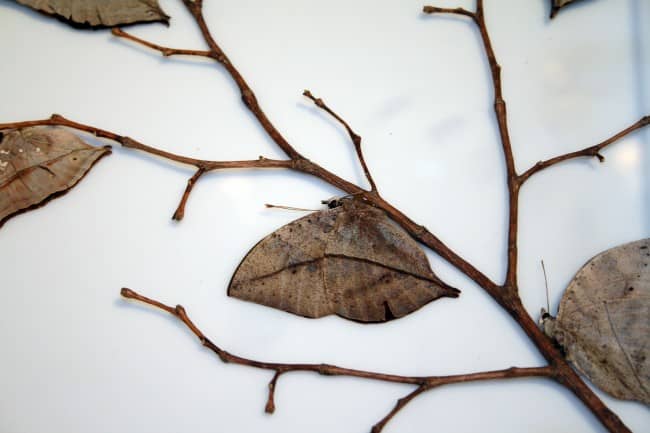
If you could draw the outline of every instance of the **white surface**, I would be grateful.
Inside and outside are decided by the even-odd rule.
[[[411,387],[352,379],[290,373],[279,381],[274,416],[263,414],[270,372],[223,364],[171,318],[118,298],[119,288],[126,285],[169,304],[182,303],[199,327],[227,350],[256,359],[290,362],[325,362],[355,368],[411,375],[446,374],[542,364],[542,359],[517,326],[479,288],[428,251],[435,272],[464,291],[459,299],[435,301],[409,317],[384,325],[364,326],[334,317],[310,320],[226,297],[226,285],[239,260],[258,239],[302,214],[263,209],[266,202],[310,208],[339,192],[315,179],[283,171],[228,171],[205,176],[192,194],[182,224],[170,219],[192,170],[116,147],[72,192],[40,209],[10,220],[0,231],[0,280],[3,308],[0,317],[0,431],[4,433],[39,432],[367,432]],[[491,85],[476,30],[462,18],[420,16],[422,0],[205,1],[206,16],[216,38],[246,77],[272,121],[302,153],[349,180],[364,182],[343,129],[299,95],[306,87],[343,115],[363,137],[366,158],[385,198],[430,229],[494,280],[504,275],[505,203],[504,168],[491,105]],[[0,122],[43,118],[54,112],[181,154],[220,160],[282,156],[240,102],[232,83],[217,66],[194,59],[167,59],[102,32],[80,32],[4,0],[0,4],[0,94]],[[644,0],[593,1],[565,10],[553,23],[546,20],[548,1],[486,1],[488,23],[501,66],[517,165],[521,172],[538,160],[597,143],[650,112],[650,7]],[[535,318],[546,302],[540,258],[547,264],[553,312],[570,278],[587,259],[604,249],[650,235],[650,131],[630,135],[605,152],[607,163],[581,159],[551,169],[528,182],[521,195],[520,276],[523,301]],[[571,394],[547,380],[522,380],[448,386],[417,398],[388,425],[385,432],[599,432],[604,430]],[[170,29],[156,24],[131,28],[132,33],[169,46],[203,49],[203,43],[179,1],[160,2],[173,18]],[[599,393],[635,432],[650,432],[650,412],[640,404],[617,401]],[[438,0],[437,5],[474,7],[472,2]]]

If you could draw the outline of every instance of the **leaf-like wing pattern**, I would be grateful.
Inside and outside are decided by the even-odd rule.
[[[355,200],[344,200],[342,206],[313,213],[290,223],[261,240],[245,257],[233,275],[228,291],[229,295],[303,316],[314,318],[332,314],[360,322],[382,322],[404,316],[441,297],[457,297],[459,292],[440,281],[432,271],[425,255],[419,246],[404,230],[389,219],[384,212]]]
[[[168,23],[169,18],[160,7],[157,0],[15,0],[19,3],[41,12],[64,20],[74,26],[89,27],[110,27],[137,23],[152,22],[161,22]]]
[[[569,285],[561,301],[553,335],[564,349],[567,358],[598,387],[617,398],[640,401],[650,405],[650,238],[610,249],[596,256],[584,265]]]
[[[110,153],[110,148],[90,146],[72,133],[62,128],[52,127],[33,127],[4,132],[0,145],[0,225],[16,214],[43,205],[50,199],[70,190],[101,157]]]

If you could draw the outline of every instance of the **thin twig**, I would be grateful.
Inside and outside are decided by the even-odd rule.
[[[449,13],[468,16],[477,24],[490,67],[494,90],[494,106],[506,163],[509,198],[508,265],[507,275],[503,285],[498,285],[451,249],[432,233],[406,216],[374,191],[369,192],[343,179],[304,157],[284,138],[262,110],[253,91],[213,38],[203,17],[202,0],[183,0],[196,22],[209,49],[209,56],[222,65],[239,88],[242,100],[269,136],[290,159],[276,161],[263,158],[253,161],[205,161],[177,155],[150,147],[129,138],[68,120],[56,115],[49,119],[0,125],[0,129],[40,125],[59,125],[74,128],[117,141],[125,147],[132,148],[208,171],[224,168],[255,168],[278,167],[291,169],[315,176],[349,194],[359,194],[360,198],[384,211],[415,238],[430,248],[483,288],[493,299],[509,313],[529,337],[552,367],[553,374],[544,374],[571,390],[590,410],[610,432],[622,433],[630,431],[613,412],[606,407],[603,403],[572,369],[557,348],[541,331],[525,309],[517,292],[517,263],[518,195],[521,184],[532,174],[546,167],[533,168],[520,177],[516,172],[508,130],[505,102],[502,95],[500,69],[493,52],[483,14],[483,4],[481,0],[477,0],[476,13],[460,8],[453,9],[447,8],[424,7],[426,13]],[[122,295],[146,302],[173,314],[185,323],[207,348],[211,349],[224,361],[270,370],[277,372],[288,366],[294,371],[311,371],[328,375],[344,375],[423,386],[422,379],[432,380],[436,377],[424,378],[381,374],[321,364],[288,364],[268,363],[246,359],[226,352],[204,337],[187,316],[182,306],[169,307],[125,289]],[[540,163],[549,166],[564,160],[585,155],[575,152]],[[148,42],[143,45],[165,53],[158,45]],[[448,376],[439,379],[455,383],[461,381]],[[609,140],[613,141],[628,133],[623,131]],[[147,42],[137,38],[129,38],[138,43]],[[467,378],[473,375],[463,375]]]
[[[298,371],[308,371],[327,376],[347,376],[396,383],[417,385],[419,392],[410,394],[406,399],[402,399],[389,415],[380,422],[381,426],[377,431],[377,425],[373,428],[373,432],[378,431],[404,406],[413,398],[423,392],[433,388],[449,384],[498,379],[504,379],[528,377],[545,377],[552,378],[555,374],[555,370],[552,366],[521,368],[512,367],[508,369],[475,373],[444,376],[406,376],[352,369],[326,364],[272,363],[245,358],[228,352],[220,347],[205,336],[189,317],[185,309],[180,304],[173,308],[158,301],[144,296],[128,288],[123,288],[120,293],[123,297],[141,302],[168,312],[184,323],[199,340],[203,346],[213,351],[223,362],[274,371],[275,375],[269,384],[269,394],[265,410],[268,414],[275,411],[274,394],[278,379],[280,375]]]
[[[210,51],[185,49],[178,49],[167,47],[152,43],[137,37],[119,28],[113,28],[112,33],[114,36],[124,38],[158,51],[164,56],[167,57],[174,55],[184,55],[204,57],[212,58],[213,56]]]
[[[275,410],[275,404],[274,400],[275,390],[278,378],[285,371],[277,370],[274,375],[268,386],[269,390],[268,395],[267,402],[265,406],[265,412],[269,414],[273,414]]]
[[[206,172],[223,169],[244,168],[282,168],[295,169],[295,163],[290,160],[272,160],[260,156],[257,160],[229,161],[215,161],[196,159],[175,154],[146,145],[129,137],[124,136],[92,126],[72,121],[58,114],[53,114],[50,118],[39,120],[0,124],[0,130],[15,129],[36,126],[63,126],[86,132],[98,137],[105,138],[116,142],[127,148],[137,150],[179,163],[196,167],[197,171],[189,180],[181,200],[172,218],[180,221],[183,217],[186,203],[196,181]]]
[[[490,69],[494,95],[494,108],[505,160],[508,191],[508,211],[507,268],[505,281],[502,286],[490,289],[483,287],[513,318],[531,339],[548,362],[558,368],[557,381],[572,391],[591,411],[611,433],[630,432],[617,415],[610,410],[593,392],[575,372],[567,362],[563,355],[541,331],[525,309],[518,293],[517,271],[518,253],[517,247],[518,229],[518,213],[519,193],[522,181],[516,170],[513,152],[508,129],[506,104],[503,95],[501,79],[501,68],[496,59],[486,25],[482,0],[477,0],[475,13],[459,8],[455,9],[426,7],[422,10],[426,13],[451,13],[470,17],[478,28]],[[557,162],[576,156],[572,154],[567,156],[561,156]],[[611,138],[615,140],[623,135],[619,135]]]
[[[284,160],[276,160],[260,157],[256,160],[230,161],[218,161],[202,160],[175,154],[149,146],[128,137],[92,126],[72,121],[54,113],[50,118],[38,120],[15,122],[0,124],[0,130],[14,129],[35,126],[64,126],[86,132],[98,137],[106,138],[115,141],[124,147],[141,151],[183,164],[194,166],[198,169],[204,168],[206,172],[215,170],[241,168],[284,168],[294,170],[317,177],[329,184],[342,190],[351,195],[356,195],[373,205],[385,211],[396,223],[400,225],[416,239],[426,245],[443,258],[459,269],[497,299],[499,286],[483,273],[456,253],[437,237],[423,226],[416,223],[377,194],[372,194],[324,169],[318,165],[303,158]]]
[[[432,14],[442,13],[445,14],[452,14],[461,15],[469,17],[473,20],[476,20],[477,18],[475,13],[459,7],[457,8],[447,8],[431,6],[423,6],[423,13]]]
[[[506,166],[506,173],[509,195],[509,216],[507,248],[507,268],[505,280],[503,287],[505,291],[518,292],[517,279],[517,267],[518,255],[517,248],[518,226],[518,194],[520,185],[518,181],[518,176],[516,171],[512,147],[508,129],[506,103],[503,97],[501,78],[501,68],[496,58],[492,45],[485,20],[482,0],[477,0],[475,13],[461,8],[441,8],[430,6],[425,6],[422,11],[429,14],[446,13],[462,15],[470,17],[477,26],[488,62],[493,86],[494,104],[493,104]]]
[[[0,130],[16,129],[37,126],[62,126],[71,128],[88,133],[97,137],[104,138],[117,142],[124,147],[141,151],[175,162],[196,167],[198,169],[203,169],[207,172],[221,169],[244,168],[293,168],[294,163],[290,160],[276,160],[260,157],[256,160],[230,161],[216,161],[197,159],[179,155],[152,147],[126,136],[124,136],[93,126],[76,122],[68,119],[58,114],[52,114],[49,118],[37,120],[3,123],[0,124]]]
[[[572,159],[586,157],[596,157],[600,162],[604,162],[605,158],[600,152],[608,146],[633,132],[650,124],[650,116],[644,116],[638,121],[607,139],[595,145],[576,151],[557,156],[544,161],[540,161],[523,173],[519,178],[521,185],[533,175],[556,164]]]
[[[201,176],[205,173],[205,169],[199,168],[193,176],[188,180],[187,185],[180,202],[177,208],[172,217],[173,220],[180,221],[183,219],[185,210],[186,203],[193,188],[195,184]]]
[[[214,59],[221,63],[239,88],[242,100],[245,105],[250,111],[270,137],[291,159],[305,159],[284,137],[268,118],[261,108],[253,91],[237,69],[213,38],[204,19],[202,7],[202,2],[191,0],[182,0],[185,5],[194,18],[199,28],[204,39],[211,51]]]
[[[353,130],[347,122],[335,112],[327,106],[321,98],[315,98],[309,90],[304,90],[303,95],[313,101],[315,105],[325,111],[333,117],[340,123],[342,124],[347,131],[354,145],[356,153],[366,177],[371,187],[371,191],[377,191],[377,187],[363,156],[361,144],[362,138],[357,134]]]
[[[419,385],[415,390],[408,394],[404,397],[399,399],[396,404],[387,415],[374,425],[371,430],[371,433],[380,433],[391,419],[403,408],[412,400],[421,394],[429,389],[429,387],[425,385]]]
[[[368,203],[385,211],[396,223],[400,225],[414,238],[428,247],[461,271],[485,290],[500,304],[499,295],[500,286],[494,282],[486,275],[450,248],[440,239],[423,226],[418,224],[382,198],[376,191],[366,191],[358,186],[338,176],[304,157],[288,142],[271,122],[261,108],[254,93],[243,77],[213,38],[203,16],[201,0],[182,0],[195,20],[205,41],[210,49],[211,57],[222,65],[239,88],[242,100],[269,136],[284,153],[289,157],[290,161],[277,163],[291,169],[317,177],[329,184],[349,194],[357,194]],[[223,163],[217,163],[219,168],[236,168],[223,166]],[[150,153],[155,153],[153,149],[149,149]]]

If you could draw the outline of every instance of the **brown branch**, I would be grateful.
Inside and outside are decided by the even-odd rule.
[[[370,204],[378,207],[385,211],[396,223],[400,225],[416,239],[424,244],[453,265],[487,291],[497,302],[502,303],[498,298],[499,286],[483,273],[456,253],[437,237],[423,226],[416,223],[396,208],[384,201],[376,191],[366,191],[354,184],[345,180],[313,162],[303,157],[281,134],[270,121],[261,108],[252,90],[239,72],[213,38],[203,16],[201,0],[182,0],[195,20],[205,41],[210,49],[211,57],[222,65],[239,88],[242,100],[269,136],[285,153],[291,161],[280,163],[288,165],[287,167],[319,178],[331,185],[349,194],[358,194]],[[148,148],[149,152],[168,158],[165,152],[160,151],[156,153],[154,149]],[[219,168],[237,168],[235,167],[226,167],[219,163]]]
[[[284,137],[271,122],[261,108],[254,93],[242,76],[213,38],[204,19],[202,8],[202,2],[193,0],[182,0],[195,20],[205,41],[210,49],[215,60],[222,64],[224,68],[229,74],[239,88],[242,100],[245,105],[251,112],[273,141],[292,159],[305,159]]]
[[[499,302],[498,297],[499,286],[479,270],[456,253],[423,226],[416,223],[377,194],[372,194],[324,169],[318,165],[306,159],[276,160],[260,157],[256,160],[232,161],[213,161],[196,159],[175,154],[151,147],[128,137],[123,136],[98,128],[69,120],[55,113],[49,119],[16,122],[0,124],[0,130],[46,125],[68,127],[89,133],[95,136],[109,139],[115,141],[124,147],[141,151],[183,164],[191,165],[199,169],[204,168],[205,172],[222,169],[243,168],[285,168],[308,174],[319,178],[325,182],[348,193],[357,195],[371,204],[385,211],[396,223],[400,225],[416,239],[430,248],[443,258],[449,262],[487,291]]]
[[[187,185],[180,202],[175,212],[172,217],[173,220],[180,221],[183,219],[185,210],[186,203],[193,188],[195,184],[198,180],[205,172],[204,168],[199,168],[193,176],[188,180]]]
[[[557,368],[556,380],[575,394],[611,433],[631,432],[620,419],[593,392],[573,370],[557,347],[541,331],[525,309],[518,294],[517,271],[518,252],[517,248],[518,226],[518,206],[521,181],[516,171],[511,143],[508,130],[506,104],[503,96],[501,78],[501,68],[496,59],[486,26],[482,0],[477,0],[476,12],[472,13],[463,9],[451,9],[426,7],[422,10],[426,13],[450,13],[469,16],[478,28],[490,68],[494,95],[494,106],[505,162],[509,201],[509,209],[507,269],[505,281],[502,286],[489,288],[481,285],[511,316],[524,331],[549,363]]]
[[[421,394],[434,388],[453,383],[459,383],[491,380],[521,378],[524,377],[554,377],[554,370],[552,367],[547,366],[545,367],[530,367],[526,368],[512,367],[507,369],[459,375],[454,375],[439,377],[431,377],[421,384],[413,391],[397,401],[397,403],[385,417],[372,427],[371,433],[380,433],[388,422],[402,409],[415,398]]]
[[[551,158],[547,160],[540,161],[523,173],[519,178],[520,185],[527,181],[533,175],[556,164],[572,159],[586,157],[596,157],[600,162],[604,162],[605,158],[600,152],[606,147],[633,132],[650,124],[650,116],[644,116],[638,121],[607,139],[593,146],[588,147],[581,150],[568,153]]]
[[[175,55],[184,55],[204,57],[212,58],[213,56],[210,51],[185,49],[176,49],[155,44],[137,37],[126,32],[120,28],[113,28],[112,33],[114,36],[124,38],[158,51],[164,56],[167,57]]]
[[[412,236],[426,245],[478,284],[500,305],[506,310],[526,333],[550,364],[557,369],[556,380],[572,391],[611,432],[630,432],[621,421],[591,390],[572,369],[556,346],[542,333],[523,306],[517,292],[517,249],[519,184],[507,125],[506,107],[502,95],[500,69],[493,51],[484,19],[482,0],[477,0],[476,12],[468,14],[477,25],[489,63],[494,90],[494,107],[506,164],[509,202],[508,260],[506,280],[502,286],[498,286],[485,275],[457,254],[424,227],[417,224],[387,202],[374,191],[369,193],[346,181],[303,157],[287,142],[262,111],[252,90],[212,37],[203,17],[200,1],[183,0],[194,18],[215,59],[221,63],[239,87],[243,101],[275,143],[291,158],[292,168],[305,173],[313,175],[350,194],[360,194],[361,199],[384,210],[397,223],[406,229]],[[464,15],[468,15],[462,8],[442,11]]]
[[[207,338],[191,320],[186,311],[180,304],[175,307],[166,305],[156,300],[144,296],[128,288],[121,288],[121,295],[125,298],[138,301],[160,309],[169,313],[184,323],[187,327],[199,340],[203,346],[211,350],[225,363],[231,363],[256,368],[274,371],[275,373],[269,384],[269,393],[265,409],[266,413],[273,413],[275,409],[274,396],[278,378],[283,374],[300,371],[308,371],[327,376],[347,376],[396,383],[418,385],[417,389],[406,397],[399,400],[395,408],[372,429],[373,433],[378,433],[393,416],[411,400],[421,393],[443,385],[489,380],[531,377],[542,377],[553,378],[557,372],[552,366],[521,368],[513,367],[502,370],[444,376],[406,376],[380,373],[346,368],[333,365],[322,364],[274,363],[254,360],[238,356],[228,352]]]
[[[304,90],[303,95],[312,100],[316,106],[324,110],[342,124],[347,131],[355,147],[355,150],[365,175],[371,187],[371,191],[377,191],[377,187],[363,156],[361,145],[362,138],[352,130],[348,123],[335,112],[327,106],[321,98],[315,98],[309,90]]]
[[[494,90],[494,106],[506,163],[509,197],[508,268],[505,284],[498,285],[451,249],[424,227],[416,223],[386,201],[375,191],[366,191],[305,158],[281,135],[262,110],[254,94],[244,79],[212,37],[203,17],[201,0],[183,0],[196,22],[209,48],[210,57],[222,64],[239,88],[243,102],[270,137],[288,156],[289,160],[274,161],[262,158],[254,161],[208,161],[189,158],[153,148],[126,137],[68,120],[56,115],[49,119],[0,125],[0,129],[39,125],[62,125],[88,132],[97,136],[114,140],[125,146],[181,163],[195,166],[199,170],[209,171],[224,168],[251,168],[274,167],[288,168],[315,176],[349,194],[358,194],[362,200],[385,211],[390,218],[480,286],[500,305],[506,310],[525,332],[548,362],[551,373],[544,373],[572,391],[589,409],[610,432],[630,432],[615,414],[611,412],[571,368],[557,347],[540,330],[525,309],[517,293],[517,236],[518,194],[521,184],[517,175],[508,132],[506,110],[501,88],[500,67],[496,61],[484,20],[482,0],[478,0],[476,13],[457,8],[453,9],[425,7],[425,12],[432,13],[439,12],[469,16],[478,26],[489,63]],[[122,294],[160,308],[176,316],[186,324],[205,346],[213,351],[225,362],[230,362],[284,373],[287,367],[292,371],[310,371],[326,375],[341,375],[423,386],[429,386],[436,377],[417,377],[389,375],[345,368],[323,364],[289,364],[269,363],[247,359],[228,353],[207,339],[189,319],[181,306],[173,308],[124,289]],[[449,383],[460,382],[459,376],[446,376],[439,379]],[[463,375],[467,379],[472,375]]]
[[[518,256],[517,247],[518,225],[518,192],[520,186],[517,175],[507,121],[506,103],[503,96],[501,77],[501,68],[496,58],[492,45],[485,20],[482,0],[477,0],[476,7],[476,12],[471,12],[461,8],[441,8],[430,6],[425,6],[422,11],[429,14],[440,13],[448,13],[469,16],[478,28],[489,65],[493,87],[494,99],[494,109],[506,166],[506,172],[509,196],[509,216],[507,248],[507,268],[504,289],[513,292],[517,292],[517,266]]]
[[[425,385],[420,385],[413,391],[404,397],[399,399],[396,404],[387,415],[374,425],[371,430],[371,433],[380,433],[391,419],[403,408],[411,401],[418,396],[429,389],[429,387]]]
[[[268,386],[269,392],[266,406],[265,407],[265,413],[273,414],[275,410],[275,405],[274,398],[275,390],[278,378],[285,371],[281,371],[277,370],[274,375]]]
[[[295,164],[290,160],[274,160],[260,157],[256,160],[230,161],[216,161],[197,159],[179,155],[165,151],[152,147],[126,136],[123,136],[97,127],[76,122],[68,119],[58,114],[52,114],[50,118],[36,120],[4,123],[0,123],[0,130],[15,129],[37,126],[62,126],[71,128],[88,133],[96,137],[105,138],[117,142],[123,147],[142,151],[168,160],[187,165],[192,165],[207,172],[220,169],[241,168],[291,168]]]
[[[430,14],[442,13],[445,14],[452,14],[461,15],[469,17],[476,22],[477,17],[476,14],[463,8],[457,7],[459,8],[446,8],[431,6],[423,6],[423,13]]]
[[[72,121],[58,114],[54,114],[49,118],[40,120],[16,122],[0,124],[0,130],[13,129],[37,126],[62,126],[71,128],[91,134],[97,137],[104,138],[117,142],[126,148],[137,150],[179,163],[196,167],[197,171],[189,180],[181,200],[172,218],[180,221],[184,215],[184,208],[195,183],[205,172],[223,169],[242,168],[294,168],[294,161],[288,160],[276,160],[260,157],[256,160],[230,161],[215,161],[196,159],[175,154],[149,146],[134,139],[92,126]]]

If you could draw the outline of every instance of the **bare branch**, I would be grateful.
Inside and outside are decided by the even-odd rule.
[[[459,8],[446,8],[431,6],[423,6],[423,13],[430,14],[436,14],[440,13],[445,14],[450,14],[461,15],[469,17],[476,22],[476,18],[477,20],[476,14],[463,8],[457,7]]]
[[[274,395],[276,384],[280,375],[298,371],[309,371],[327,376],[347,376],[396,383],[419,385],[417,389],[406,397],[399,400],[397,406],[381,421],[373,427],[373,432],[380,432],[384,425],[403,407],[411,400],[421,393],[439,386],[457,383],[498,379],[505,379],[527,377],[543,377],[554,378],[556,371],[552,366],[521,368],[512,367],[508,369],[475,373],[446,376],[405,376],[351,369],[327,364],[309,364],[275,363],[259,361],[245,358],[229,353],[208,339],[191,320],[182,306],[171,307],[153,299],[145,297],[130,289],[124,288],[120,291],[123,297],[139,301],[167,312],[176,317],[186,325],[205,347],[213,351],[225,363],[230,363],[274,371],[275,373],[269,385],[269,393],[265,410],[269,414],[275,410]]]
[[[363,169],[365,175],[371,187],[371,191],[377,191],[376,185],[372,177],[363,155],[361,145],[362,138],[354,132],[347,122],[327,106],[321,98],[315,98],[309,90],[304,90],[303,95],[312,100],[315,104],[317,106],[325,111],[333,117],[345,127],[355,147],[356,152]]]
[[[183,55],[213,58],[213,52],[202,50],[180,49],[171,48],[155,44],[130,34],[119,28],[113,28],[112,33],[114,36],[124,38],[158,51],[164,56],[167,57],[175,55]]]
[[[198,170],[189,180],[181,200],[172,218],[179,221],[184,217],[185,206],[194,185],[205,172],[222,169],[241,168],[280,168],[295,169],[294,161],[288,160],[274,160],[261,157],[256,160],[232,161],[215,161],[196,159],[175,154],[146,145],[129,137],[119,135],[102,129],[72,121],[54,113],[50,118],[40,120],[19,122],[0,124],[0,130],[21,128],[33,126],[64,126],[89,133],[97,137],[106,138],[119,143],[124,147],[141,151],[172,161],[183,164],[195,166]]]
[[[404,397],[399,399],[396,404],[387,415],[374,425],[371,430],[371,433],[380,433],[391,419],[403,408],[411,401],[419,395],[430,388],[425,385],[420,385],[413,391]]]
[[[284,372],[280,370],[277,370],[274,375],[268,386],[269,390],[267,402],[265,406],[265,412],[270,414],[274,413],[275,409],[275,405],[274,398],[275,390],[278,378]]]
[[[556,164],[572,159],[586,157],[596,157],[600,162],[604,162],[605,159],[600,152],[606,147],[633,132],[650,124],[650,116],[644,116],[638,121],[609,138],[598,144],[576,151],[557,156],[544,161],[540,161],[530,168],[519,177],[519,181],[522,185],[526,181],[533,175]]]
[[[471,17],[478,28],[489,65],[493,87],[494,99],[494,108],[505,161],[509,198],[509,227],[507,244],[508,248],[508,255],[506,277],[503,287],[506,291],[517,292],[517,267],[518,255],[517,248],[518,226],[518,194],[520,185],[518,181],[518,176],[516,171],[512,147],[508,129],[506,103],[503,97],[501,78],[501,68],[497,61],[490,39],[485,20],[482,0],[477,0],[476,12],[470,12],[461,8],[452,9],[429,6],[425,6],[423,10],[426,13],[450,13],[464,15]]]
[[[287,168],[296,169],[294,161],[288,160],[278,160],[268,159],[260,156],[257,160],[227,161],[217,161],[197,159],[179,155],[152,147],[126,136],[121,135],[89,125],[76,122],[68,119],[58,114],[53,114],[50,118],[38,120],[6,123],[0,124],[0,130],[15,129],[36,126],[62,126],[71,128],[91,134],[97,137],[104,138],[120,143],[123,147],[142,151],[172,161],[183,164],[195,166],[198,169],[202,169],[206,172],[222,169],[243,168]]]
[[[187,185],[180,202],[175,212],[172,217],[173,220],[180,221],[183,219],[185,210],[186,203],[193,188],[195,184],[201,176],[205,173],[205,169],[199,168],[193,176],[188,180]]]

